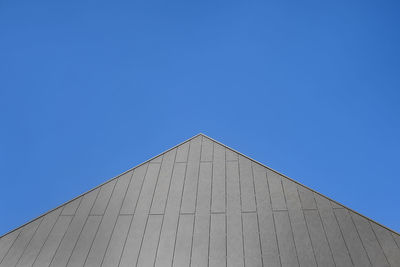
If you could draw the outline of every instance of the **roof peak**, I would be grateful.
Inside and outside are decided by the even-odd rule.
[[[187,259],[199,264],[218,257],[220,265],[232,265],[231,261],[240,262],[250,260],[256,265],[262,265],[262,260],[278,264],[280,260],[290,262],[289,266],[334,266],[368,266],[372,262],[380,266],[400,266],[400,235],[393,231],[247,156],[204,134],[200,133],[132,168],[8,233],[0,238],[0,266],[31,265],[49,266],[45,259],[50,258],[53,265],[64,266],[72,262],[77,265],[98,265],[117,266],[119,261],[122,266],[135,264],[139,266],[150,264],[172,265],[171,261],[177,257],[176,262],[181,266],[188,266]],[[219,255],[209,255],[205,250]],[[272,251],[264,253],[265,248]],[[228,242],[236,239],[240,242]],[[191,248],[190,256],[187,248]]]

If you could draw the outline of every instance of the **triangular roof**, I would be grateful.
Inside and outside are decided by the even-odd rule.
[[[18,228],[0,237],[0,266],[199,266],[400,266],[400,238],[399,234],[242,154],[204,135],[200,134],[139,165]]]

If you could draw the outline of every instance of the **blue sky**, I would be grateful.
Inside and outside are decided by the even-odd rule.
[[[156,0],[120,1],[1,1],[0,6],[0,189],[0,235],[196,134],[202,132],[391,228],[400,232],[400,176],[398,171],[400,143],[400,36],[399,1],[392,0],[382,1],[160,1]]]

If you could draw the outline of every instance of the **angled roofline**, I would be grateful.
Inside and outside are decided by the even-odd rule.
[[[95,187],[87,191],[68,201],[63,203],[52,209],[32,219],[20,226],[14,229],[9,231],[2,235],[0,235],[0,239],[9,234],[19,229],[24,227],[26,225],[58,209],[65,205],[93,191],[125,174],[133,170],[134,169],[139,167],[168,152],[186,143],[199,136],[204,136],[208,138],[210,138],[201,133],[200,133],[166,150],[147,160],[117,175]]]
[[[32,219],[20,226],[12,230],[11,230],[0,236],[0,239],[9,234],[17,230],[22,228],[28,224],[34,221],[71,202],[93,191],[127,173],[140,166],[145,164],[162,155],[186,143],[199,136],[203,136],[224,147],[264,167],[276,173],[297,184],[304,187],[321,196],[326,198],[335,203],[343,207],[384,228],[395,234],[400,235],[400,234],[393,230],[360,213],[334,200],[315,190],[271,168],[256,160],[255,160],[232,148],[200,132],[186,140],[168,149],[145,161],[104,182],[97,186],[60,205]]]
[[[334,200],[327,196],[291,178],[269,167],[258,161],[251,158],[251,157],[247,156],[240,152],[206,135],[202,133],[199,133],[199,135],[203,136],[209,139],[238,154],[272,171],[299,185],[304,187],[321,196],[347,209],[376,224],[390,231],[395,234],[400,235],[400,233],[396,232],[395,230],[391,229],[372,219],[342,204],[335,200]]]

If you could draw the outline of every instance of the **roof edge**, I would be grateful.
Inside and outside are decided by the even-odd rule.
[[[193,136],[186,140],[160,153],[145,161],[115,176],[95,187],[79,195],[68,201],[63,203],[52,209],[38,216],[19,226],[18,227],[11,230],[2,235],[0,235],[0,239],[13,232],[17,230],[22,228],[28,224],[52,212],[73,201],[78,198],[83,196],[112,181],[134,169],[139,167],[164,154],[186,143],[199,136],[204,136],[208,138],[210,138],[201,133],[199,133],[194,136]]]
[[[334,200],[327,196],[291,178],[283,174],[278,171],[273,169],[258,161],[253,159],[250,157],[214,139],[200,132],[197,136],[201,135],[211,140],[240,155],[274,172],[299,185],[304,187],[321,196],[326,198],[331,201],[349,210],[378,225],[400,236],[400,233],[399,233],[392,229],[362,214],[346,206],[335,200]]]
[[[285,175],[246,155],[218,141],[200,132],[186,140],[166,150],[143,162],[115,176],[95,187],[83,193],[68,201],[63,203],[52,209],[32,219],[18,227],[11,230],[0,236],[0,239],[9,234],[17,230],[22,228],[28,224],[50,213],[84,195],[91,192],[112,181],[132,170],[151,161],[152,160],[174,149],[181,145],[186,143],[199,136],[203,136],[244,157],[276,173],[297,184],[304,187],[321,196],[326,198],[331,201],[357,214],[370,221],[375,223],[391,232],[400,236],[400,234],[394,230],[385,226],[378,222],[344,205],[339,202],[334,200],[327,196]]]

